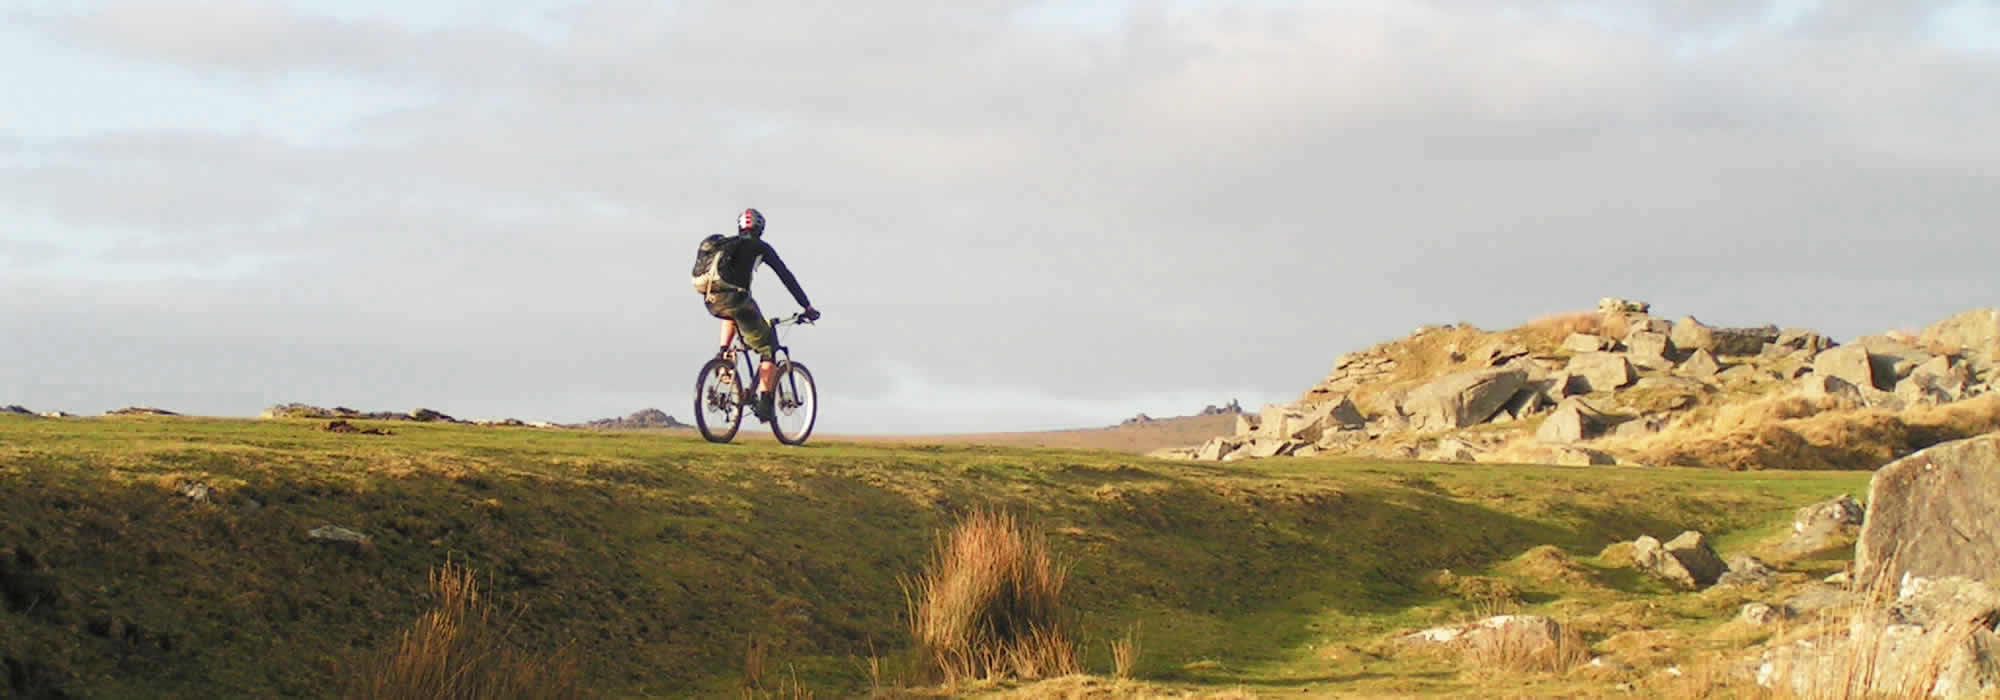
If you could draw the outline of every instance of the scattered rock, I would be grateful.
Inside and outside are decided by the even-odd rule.
[[[1855,552],[1856,580],[1863,582],[1900,580],[1906,575],[1929,577],[1960,576],[1983,578],[2000,569],[2000,487],[2000,432],[1932,446],[1883,466],[1871,477],[1866,521],[1861,530]]]
[[[1760,626],[1766,626],[1791,618],[1791,611],[1783,606],[1776,606],[1760,602],[1753,602],[1744,604],[1737,619],[1750,624]]]
[[[409,414],[411,420],[419,422],[437,422],[456,423],[460,421],[446,414],[427,408],[419,408]]]
[[[179,413],[150,407],[133,406],[107,411],[105,415],[120,416],[179,416]]]
[[[670,415],[656,408],[646,408],[621,418],[607,418],[587,422],[583,427],[597,429],[642,429],[665,428],[685,428],[689,425],[680,422]]]
[[[314,528],[307,533],[309,538],[314,541],[336,544],[359,546],[368,544],[370,539],[367,535],[347,528],[329,524]]]
[[[1810,553],[1848,544],[1857,535],[1864,520],[1864,509],[1849,495],[1843,495],[1835,499],[1802,507],[1795,514],[1792,533],[1781,546],[1781,551],[1794,554]]]
[[[1140,413],[1121,422],[1121,425],[1127,426],[1136,425],[1140,425],[1154,422],[1155,419],[1144,413]]]
[[[382,428],[364,427],[356,426],[343,419],[337,419],[327,423],[322,429],[328,432],[348,434],[381,435],[392,435],[392,432]]]
[[[1531,652],[1556,644],[1561,638],[1561,626],[1552,619],[1534,615],[1500,615],[1464,625],[1432,628],[1405,635],[1401,638],[1405,643],[1445,645],[1455,647],[1467,647],[1503,637],[1520,643],[1523,650]]]
[[[1557,465],[1566,466],[1596,466],[1616,464],[1616,459],[1609,454],[1598,450],[1572,446],[1560,446],[1552,449],[1551,462]]]
[[[0,414],[6,414],[28,416],[32,417],[38,415],[33,412],[19,405],[8,405],[0,408]]]
[[[1716,585],[1728,585],[1746,588],[1766,588],[1775,581],[1777,571],[1757,557],[1746,554],[1738,554],[1729,559],[1726,571],[1717,578]]]
[[[211,500],[212,488],[205,484],[200,482],[189,481],[180,483],[175,490],[177,494],[197,503],[207,503]]]
[[[1709,546],[1701,532],[1687,531],[1665,544],[1645,535],[1634,542],[1633,558],[1637,566],[1684,589],[1695,590],[1714,584],[1728,567]]]
[[[2000,636],[1994,632],[1994,620],[2000,616],[1999,596],[1991,585],[1963,578],[1928,579],[1915,576],[1904,583],[1889,611],[1862,608],[1847,626],[1770,649],[1763,653],[1754,678],[1759,684],[1804,695],[1830,688],[1849,687],[1857,672],[1864,674],[1873,690],[1890,692],[1899,697],[1972,697],[2000,688]]]

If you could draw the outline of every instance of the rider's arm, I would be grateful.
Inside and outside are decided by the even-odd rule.
[[[767,243],[759,241],[765,247],[763,261],[771,267],[777,274],[799,306],[803,308],[811,308],[811,304],[795,278],[772,247]]]

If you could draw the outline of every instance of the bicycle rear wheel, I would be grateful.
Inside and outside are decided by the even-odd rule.
[[[779,366],[774,374],[773,419],[771,423],[774,435],[782,443],[789,445],[800,445],[809,437],[815,425],[818,407],[816,387],[811,374],[804,365],[787,361]]]
[[[737,371],[729,361],[717,356],[703,365],[695,387],[694,416],[699,431],[706,440],[717,443],[728,443],[738,432],[745,408],[741,399],[742,393]]]

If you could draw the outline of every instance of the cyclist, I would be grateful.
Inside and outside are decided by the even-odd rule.
[[[795,278],[772,247],[761,239],[766,223],[765,217],[756,209],[748,208],[738,216],[738,234],[734,240],[725,239],[724,243],[734,249],[721,259],[715,271],[719,276],[719,283],[709,283],[703,299],[710,314],[721,320],[719,344],[725,351],[736,333],[741,332],[746,344],[758,354],[760,359],[757,383],[757,399],[751,410],[758,419],[765,422],[772,420],[772,387],[776,346],[774,332],[753,298],[750,289],[754,271],[760,263],[767,264],[775,271],[803,312],[805,320],[816,320],[821,314],[812,306]]]

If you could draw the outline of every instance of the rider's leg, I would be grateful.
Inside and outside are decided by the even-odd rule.
[[[761,357],[758,372],[758,391],[762,394],[769,394],[772,390],[775,365],[769,357]]]
[[[727,348],[730,344],[734,337],[736,332],[736,323],[732,320],[725,319],[721,321],[721,325],[718,344],[720,348]]]

